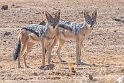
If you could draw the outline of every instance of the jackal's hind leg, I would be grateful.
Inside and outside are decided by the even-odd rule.
[[[25,67],[29,68],[29,67],[26,63],[26,57],[27,55],[31,50],[34,44],[35,43],[29,42],[28,41],[27,48],[27,49],[24,55],[24,63]]]
[[[21,44],[21,50],[18,57],[18,68],[21,68],[20,62],[20,58],[21,56],[24,52],[26,47],[26,42],[25,44]]]

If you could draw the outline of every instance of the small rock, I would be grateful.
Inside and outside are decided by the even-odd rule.
[[[55,75],[60,75],[62,73],[59,72],[55,72]]]
[[[93,67],[96,66],[94,63],[92,65]]]
[[[75,71],[74,67],[72,67],[72,73],[76,73],[76,69]]]
[[[109,67],[109,65],[107,65],[104,67]]]
[[[114,32],[117,32],[115,29]]]
[[[115,21],[120,21],[120,19],[118,18],[114,18]]]
[[[37,12],[34,14],[41,14],[41,12]]]
[[[1,69],[3,67],[1,66],[0,66]]]
[[[83,14],[83,11],[80,11],[79,14]]]
[[[93,80],[93,77],[90,73],[89,75],[89,79],[92,80]]]
[[[6,40],[2,41],[5,42],[6,42]]]
[[[33,74],[34,76],[38,76],[38,75],[35,71]]]
[[[4,37],[12,34],[10,33],[12,32],[7,32],[7,30],[4,34]]]
[[[12,6],[15,6],[13,3]]]
[[[121,18],[116,17],[112,18],[113,20],[124,23],[124,16],[119,17]]]
[[[41,13],[44,14],[44,11]]]
[[[3,5],[1,9],[4,10],[8,10],[8,5]]]

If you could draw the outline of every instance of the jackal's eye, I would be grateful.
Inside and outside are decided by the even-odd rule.
[[[89,19],[87,22],[88,23],[90,23]]]
[[[95,20],[92,20],[92,24],[94,21]]]
[[[50,21],[49,19],[49,23],[52,23],[51,19]]]

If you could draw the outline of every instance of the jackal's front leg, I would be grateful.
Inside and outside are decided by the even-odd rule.
[[[48,47],[48,66],[45,68],[49,69],[53,69],[54,65],[55,64],[51,64],[51,56],[52,48],[50,47]]]
[[[81,54],[81,42],[78,38],[76,41],[76,63],[77,65],[81,65],[85,63],[81,62],[80,58]]]
[[[57,54],[61,62],[67,62],[61,58],[60,52],[62,49],[64,45],[65,41],[64,39],[59,39],[59,46],[57,50]]]
[[[45,48],[43,40],[41,43],[42,43],[42,67],[41,65],[40,69],[44,69],[45,65]]]
[[[50,48],[51,50],[52,52],[52,50],[56,44],[57,42],[57,40],[55,38],[54,41],[52,44]],[[49,55],[48,51],[49,53],[49,47],[45,47],[45,56],[46,54],[48,58],[49,56],[47,55]],[[53,63],[52,59],[51,60]]]
[[[49,46],[48,49],[48,65],[50,65],[51,59],[51,52],[52,50]]]

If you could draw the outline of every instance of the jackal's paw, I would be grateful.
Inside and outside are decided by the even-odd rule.
[[[74,64],[79,65],[84,65],[84,63],[80,61],[76,61],[76,63]]]
[[[18,68],[23,68],[20,66],[18,66]]]
[[[50,70],[54,68],[54,64],[50,64],[46,66],[46,69],[44,68],[46,70]]]

